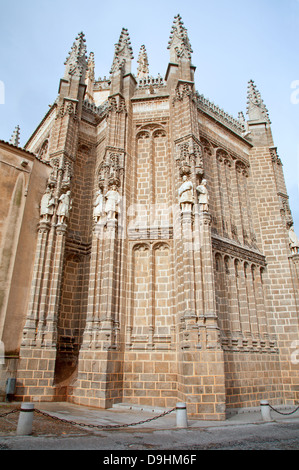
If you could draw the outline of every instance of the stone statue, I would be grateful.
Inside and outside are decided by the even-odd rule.
[[[193,183],[190,181],[186,175],[184,175],[183,178],[183,182],[178,191],[179,196],[179,200],[180,206],[182,211],[191,211],[192,207],[194,203],[193,187]]]
[[[68,217],[69,219],[69,213],[71,209],[72,203],[70,196],[71,192],[70,190],[65,193],[62,194],[59,199],[59,203],[57,211],[58,221],[59,224],[63,224]]]
[[[108,192],[107,192],[105,197],[106,201],[105,208],[105,212],[107,215],[108,220],[115,220],[116,216],[116,214],[118,211],[118,206],[120,202],[121,199],[119,194],[117,190],[117,186],[114,184]]]
[[[198,195],[198,200],[200,207],[200,211],[204,212],[208,212],[209,208],[209,198],[208,191],[206,186],[207,182],[205,179],[203,179],[200,185],[196,188]]]
[[[94,207],[93,212],[93,217],[96,223],[98,223],[103,213],[104,205],[104,197],[101,189],[99,189],[96,194],[96,198],[94,203],[93,206]]]
[[[48,186],[41,200],[40,209],[40,215],[42,219],[43,220],[47,222],[49,221],[54,212],[55,200],[51,190]]]
[[[292,225],[289,229],[289,244],[292,254],[297,254],[299,251],[299,240],[294,230],[294,228]]]

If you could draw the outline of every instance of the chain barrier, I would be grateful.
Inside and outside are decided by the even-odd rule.
[[[135,426],[153,421],[165,416],[171,413],[177,409],[175,408],[172,409],[152,418],[151,418],[134,423],[127,424],[111,425],[100,425],[81,423],[57,417],[37,409],[33,411],[37,413],[42,415],[67,424],[71,424],[71,425],[84,427],[100,429],[113,429],[124,428],[128,427]]]
[[[148,418],[148,419],[133,423],[126,424],[112,425],[99,425],[82,423],[57,417],[43,411],[34,408],[34,412],[57,421],[75,426],[79,426],[84,427],[100,429],[114,429],[130,427],[139,425],[147,423],[153,421],[170,414],[176,410],[176,408],[172,409],[152,418]],[[0,415],[0,419],[16,412],[22,411],[20,408],[9,411],[9,412]]]
[[[127,424],[109,425],[103,425],[89,424],[78,422],[57,417],[43,411],[34,408],[34,412],[57,421],[75,426],[85,427],[97,429],[115,429],[131,427],[151,422],[158,419],[170,414],[176,410],[176,408],[167,411],[163,413],[152,418],[148,418],[148,419],[137,422]],[[281,415],[291,415],[295,413],[299,410],[299,406],[291,412],[284,413],[279,411],[269,404],[269,407],[275,412]],[[19,407],[16,409],[12,410],[0,415],[0,418],[3,418],[9,415],[22,411]]]
[[[290,412],[286,412],[288,413],[281,412],[279,411],[269,404],[269,407],[275,412],[281,415],[291,415],[295,413],[299,410],[299,405],[294,411]]]
[[[19,407],[18,409],[15,409],[0,415],[0,419],[1,418],[8,416],[10,414],[12,414],[20,411]]]

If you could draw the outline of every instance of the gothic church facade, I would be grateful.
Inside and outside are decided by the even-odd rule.
[[[146,48],[141,46],[136,76],[131,69],[133,54],[128,31],[124,28],[116,45],[109,78],[95,80],[93,53],[87,54],[83,32],[78,35],[65,62],[65,73],[60,81],[58,97],[24,147],[20,148],[15,134],[10,143],[0,141],[1,199],[0,338],[5,349],[0,371],[0,392],[3,400],[6,378],[16,377],[16,399],[27,401],[66,401],[89,406],[109,408],[118,403],[171,409],[179,400],[187,403],[189,413],[202,419],[224,419],[228,409],[258,406],[261,399],[270,399],[272,404],[294,404],[299,396],[298,364],[292,358],[292,348],[298,339],[299,253],[282,167],[273,139],[268,111],[254,82],[248,84],[248,120],[241,112],[236,120],[196,91],[191,46],[186,29],[179,14],[174,20],[169,42],[170,60],[164,78],[150,76]]]

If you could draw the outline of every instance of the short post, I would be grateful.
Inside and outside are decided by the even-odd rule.
[[[271,412],[269,404],[270,403],[266,400],[262,400],[260,401],[261,413],[263,421],[268,422],[272,421]]]
[[[186,428],[188,427],[187,412],[186,403],[177,403],[176,408],[176,427],[179,428]]]
[[[32,427],[34,411],[34,404],[32,403],[22,403],[18,422],[17,431],[17,435],[28,435],[32,434]]]

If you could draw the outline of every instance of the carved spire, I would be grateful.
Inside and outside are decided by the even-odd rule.
[[[115,44],[115,50],[114,57],[110,73],[112,74],[121,70],[125,73],[130,73],[131,69],[131,61],[134,57],[133,56],[133,52],[128,31],[126,28],[123,28],[121,32],[119,40],[117,44]]]
[[[261,97],[261,95],[256,86],[253,80],[250,80],[248,84],[248,93],[247,95],[248,99],[247,105],[247,112],[250,121],[262,121],[271,124],[268,111]]]
[[[12,135],[9,143],[13,145],[18,147],[20,144],[20,127],[17,125]]]
[[[85,81],[85,77],[87,65],[86,48],[85,41],[86,43],[85,37],[83,32],[80,32],[76,38],[65,62],[65,77],[67,80],[70,76],[79,78]]]
[[[170,37],[168,45],[168,49],[170,49],[170,61],[175,63],[179,61],[184,58],[191,60],[192,48],[188,36],[187,30],[184,26],[181,16],[178,14],[174,19]]]
[[[142,79],[148,77],[149,73],[149,67],[148,58],[145,46],[143,45],[142,45],[139,53],[138,60],[137,77],[138,79]]]
[[[88,99],[92,102],[94,102],[93,92],[93,88],[95,79],[95,71],[94,73],[95,68],[94,53],[92,52],[91,51],[88,60],[88,62],[86,74],[86,80],[85,80],[87,87],[86,94]]]
[[[88,60],[87,77],[92,81],[94,81],[95,77],[95,72],[94,74],[95,67],[94,54],[95,53],[91,52],[90,53]]]

